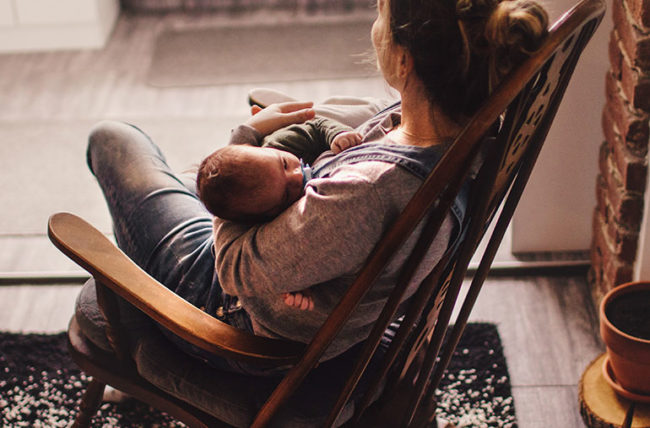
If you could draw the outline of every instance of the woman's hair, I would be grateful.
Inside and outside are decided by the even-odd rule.
[[[459,121],[473,114],[486,99],[496,84],[511,70],[540,47],[547,34],[548,17],[544,9],[533,0],[386,0],[389,4],[390,30],[394,42],[406,48],[413,58],[415,71],[424,84],[430,100],[439,105],[452,119]]]
[[[242,162],[241,155],[242,146],[232,145],[217,150],[203,160],[199,167],[196,180],[198,196],[208,211],[218,217],[229,220],[244,221],[253,221],[253,218],[241,213],[238,205],[241,195],[255,196],[259,190],[259,180],[258,173],[251,168],[247,168],[245,162]]]

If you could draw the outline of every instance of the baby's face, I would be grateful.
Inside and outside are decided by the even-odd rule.
[[[276,216],[301,197],[303,193],[303,176],[299,159],[290,153],[270,148],[251,147],[245,153],[247,166],[258,172],[260,181],[259,186],[261,190],[256,197],[250,197],[242,202],[241,208],[244,212],[258,214],[271,217]]]

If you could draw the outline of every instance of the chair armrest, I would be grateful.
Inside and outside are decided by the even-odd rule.
[[[51,216],[48,222],[48,236],[56,247],[91,274],[100,282],[169,330],[189,342],[207,351],[224,357],[268,365],[282,365],[295,363],[305,349],[305,344],[256,336],[233,327],[224,323],[200,310],[171,291],[140,268],[105,236],[90,224],[75,215],[67,213],[58,213]]]

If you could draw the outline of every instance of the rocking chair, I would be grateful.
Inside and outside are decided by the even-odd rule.
[[[435,419],[435,391],[456,346],[526,183],[582,50],[598,26],[605,10],[603,0],[583,0],[555,23],[542,47],[504,80],[461,133],[368,258],[360,274],[309,345],[257,337],[224,324],[181,299],[134,264],[102,234],[80,218],[67,213],[54,214],[49,221],[49,235],[54,245],[94,276],[80,294],[82,301],[94,303],[95,319],[82,321],[79,311],[72,318],[68,333],[70,351],[75,361],[92,379],[84,396],[74,426],[87,426],[101,401],[105,385],[110,385],[171,415],[192,427],[238,426],[274,427],[365,426],[425,427]],[[351,351],[319,365],[319,359],[389,260],[421,220],[426,225],[369,337]],[[441,260],[408,301],[408,307],[396,326],[396,315],[405,289],[458,193],[469,183],[470,199],[460,245]],[[179,351],[155,326],[155,322],[204,351],[250,363],[291,367],[284,377],[255,377],[218,370]],[[490,239],[452,328],[449,321],[471,258],[493,220]],[[87,339],[87,328],[100,328],[106,340],[102,345]],[[118,296],[138,309],[125,318],[118,305]],[[478,155],[483,159],[476,178],[467,176]],[[389,330],[394,332],[387,348],[380,345]],[[498,127],[494,138],[484,137]]]

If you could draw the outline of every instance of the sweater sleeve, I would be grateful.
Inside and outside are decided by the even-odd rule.
[[[229,145],[245,145],[260,146],[262,142],[263,137],[257,130],[252,127],[245,124],[243,124],[232,130]]]
[[[301,124],[292,125],[281,129],[264,138],[263,143],[263,147],[270,147],[289,152],[302,159],[312,165],[316,158],[325,151],[330,149],[334,138],[340,133],[353,130],[352,128],[330,119],[319,117]]]
[[[312,180],[304,196],[271,222],[252,226],[215,219],[215,238],[216,268],[223,289],[229,294],[243,296],[256,296],[301,290],[332,279],[355,273],[361,266],[379,238],[384,227],[386,210],[372,183],[362,176],[353,174],[338,174],[325,180],[319,179]]]

